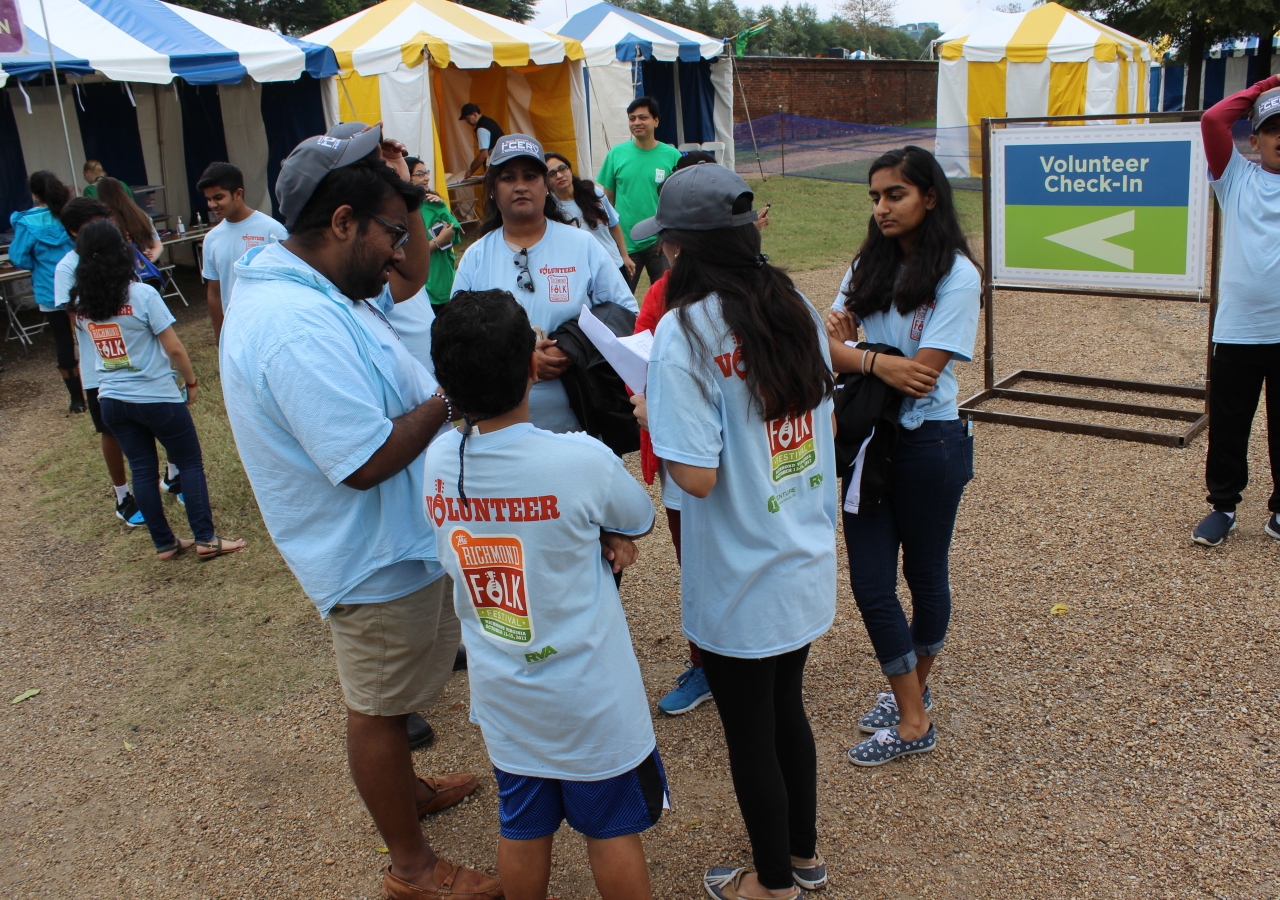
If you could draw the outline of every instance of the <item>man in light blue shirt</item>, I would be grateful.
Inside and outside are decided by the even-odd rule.
[[[408,183],[399,142],[382,140],[381,130],[357,125],[302,141],[284,163],[275,190],[291,236],[286,242],[258,247],[238,261],[236,299],[224,321],[220,355],[224,394],[236,443],[272,539],[332,630],[339,675],[348,709],[347,747],[352,776],[387,846],[392,863],[384,875],[384,897],[435,897],[447,892],[492,900],[502,893],[497,879],[440,859],[423,837],[418,818],[460,801],[477,786],[472,774],[416,779],[405,728],[409,714],[434,703],[449,676],[461,633],[449,599],[453,587],[439,565],[432,532],[421,516],[423,450],[447,420],[447,406],[429,373],[408,353],[386,315],[390,303],[409,299],[424,287],[429,265],[428,238],[418,208],[423,190]]]

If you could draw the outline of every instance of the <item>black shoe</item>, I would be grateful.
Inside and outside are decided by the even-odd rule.
[[[452,669],[453,672],[467,670],[468,667],[466,647],[463,643],[458,646]]]
[[[87,407],[83,399],[72,399],[67,410],[71,414],[80,414],[87,411]]]
[[[160,482],[160,488],[162,492],[166,492],[175,495],[182,495],[181,474],[180,472],[171,480],[168,479],[167,474],[162,476]]]
[[[431,725],[419,714],[415,712],[409,715],[407,721],[408,736],[410,749],[414,749],[431,744],[435,738],[435,734]]]
[[[131,527],[137,527],[146,524],[134,497],[131,492],[126,494],[125,499],[116,505],[116,516]]]

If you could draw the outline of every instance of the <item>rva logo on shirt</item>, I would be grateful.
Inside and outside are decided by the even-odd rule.
[[[800,416],[786,416],[765,423],[771,460],[771,477],[775,484],[801,473],[816,463],[816,449],[813,432],[813,414],[811,410]]]
[[[474,536],[459,527],[450,534],[450,543],[457,557],[463,581],[482,628],[486,633],[504,642],[527,645],[533,640],[534,632],[529,610],[524,567],[524,554],[521,540],[515,536]]]
[[[266,236],[262,235],[255,235],[245,234],[240,236],[244,244],[244,252],[248,252],[256,247],[266,243]]]
[[[86,326],[96,349],[103,362],[104,371],[113,371],[132,368],[119,325],[111,322],[99,323],[88,321]]]
[[[910,330],[910,339],[914,341],[919,341],[921,337],[928,312],[935,307],[935,302],[931,302],[927,304],[923,304],[915,310]]]

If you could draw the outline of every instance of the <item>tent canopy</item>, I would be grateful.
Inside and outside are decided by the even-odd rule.
[[[607,3],[602,1],[550,26],[547,31],[578,41],[582,45],[588,66],[608,65],[615,60],[627,62],[654,59],[665,62],[678,61],[689,63],[717,57],[723,52],[723,41]]]
[[[84,76],[96,71],[114,81],[166,84],[179,76],[191,84],[237,84],[247,75],[257,82],[294,81],[305,71],[316,78],[334,75],[338,66],[329,48],[156,0],[44,0],[44,9],[53,32],[54,56],[59,71]],[[51,70],[40,0],[18,0],[30,51],[26,54],[0,54],[0,86],[12,75],[27,82]]]
[[[1116,114],[1118,120],[1147,108],[1146,84],[1152,58],[1150,45],[1050,1],[1023,13],[999,13],[979,7],[935,42],[939,58],[936,155],[948,176],[976,176],[981,175],[980,123],[983,118],[1026,117]]]
[[[420,64],[426,51],[434,65],[443,68],[453,64],[462,69],[484,69],[495,63],[503,67],[558,64],[568,59],[582,59],[582,48],[577,42],[558,38],[534,28],[444,0],[387,0],[312,33],[305,39],[333,48],[340,67],[366,77],[394,72],[402,63],[410,68]]]

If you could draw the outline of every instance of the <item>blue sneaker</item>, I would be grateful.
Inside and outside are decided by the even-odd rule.
[[[1271,537],[1280,540],[1280,513],[1272,513],[1264,528],[1265,533]]]
[[[859,720],[858,727],[861,731],[873,734],[879,730],[896,726],[900,723],[900,715],[893,692],[879,692],[873,708]],[[931,689],[926,685],[923,697],[925,711],[929,712],[932,708]]]
[[[897,727],[892,727],[876,732],[873,736],[850,748],[847,755],[851,762],[860,766],[878,766],[904,755],[924,753],[934,750],[936,746],[936,727],[932,722],[929,729],[924,736],[912,741],[906,741],[899,737]]]
[[[116,505],[116,516],[131,527],[138,527],[144,525],[145,521],[131,492],[126,494],[124,500]]]
[[[817,860],[817,864],[811,867],[802,867],[792,866],[793,879],[797,886],[806,891],[815,891],[822,890],[827,885],[828,877],[825,862],[819,853]]]
[[[171,481],[167,476],[167,474],[161,477],[160,486],[162,493],[169,493],[175,495],[177,500],[180,504],[185,506],[182,490],[180,471]]]
[[[676,687],[659,701],[658,708],[665,714],[674,716],[686,713],[694,709],[713,696],[701,667],[696,667],[687,662],[685,671],[678,677]]]
[[[183,494],[180,492],[176,494],[176,500],[180,505],[185,506],[185,502]]]
[[[1201,521],[1194,530],[1192,538],[1195,543],[1205,546],[1214,547],[1220,545],[1228,535],[1237,525],[1237,517],[1215,509]]]

